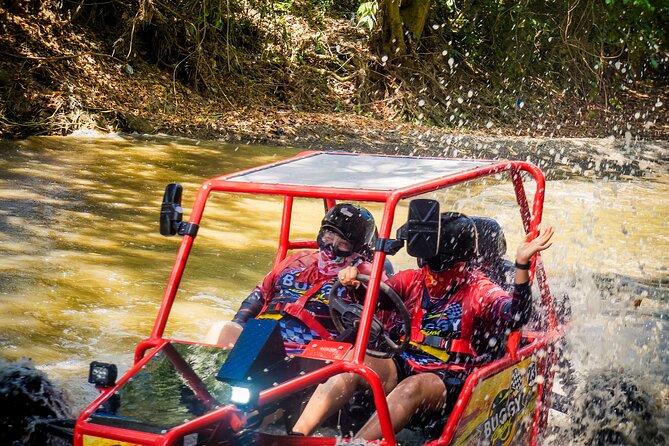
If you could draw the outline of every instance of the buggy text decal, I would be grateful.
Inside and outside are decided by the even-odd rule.
[[[454,434],[454,446],[474,444],[497,446],[508,446],[522,440],[526,435],[533,417],[526,417],[535,407],[537,396],[537,364],[532,357],[528,357],[511,367],[478,383],[469,400]]]
[[[515,430],[517,418],[523,411],[531,400],[533,395],[529,392],[524,392],[523,378],[518,368],[514,368],[511,373],[511,380],[509,388],[501,390],[495,397],[489,411],[488,417],[483,423],[483,432],[484,438],[490,438],[492,446],[506,446],[513,437]],[[536,365],[533,361],[528,367],[527,372],[528,387],[532,386],[536,379]]]

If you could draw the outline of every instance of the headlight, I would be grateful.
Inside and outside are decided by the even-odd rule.
[[[249,388],[245,387],[235,386],[231,386],[231,394],[230,399],[232,403],[239,405],[246,406],[251,402],[253,394]]]
[[[116,381],[118,371],[116,365],[94,361],[90,363],[88,382],[94,384],[96,388],[105,388],[114,386]]]

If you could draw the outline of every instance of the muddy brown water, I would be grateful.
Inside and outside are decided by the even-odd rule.
[[[90,360],[116,362],[122,372],[130,366],[135,343],[149,336],[180,241],[158,234],[158,216],[165,183],[178,181],[184,185],[184,209],[187,215],[199,185],[207,178],[288,157],[300,149],[235,145],[186,139],[115,136],[34,138],[18,142],[0,142],[0,357],[12,361],[26,356],[66,390],[76,411],[83,407],[97,395],[85,381]],[[632,376],[635,384],[652,394],[653,417],[666,429],[669,394],[669,307],[667,290],[669,259],[669,180],[664,173],[651,177],[608,179],[584,176],[581,169],[571,179],[562,174],[547,184],[544,221],[555,226],[554,246],[543,256],[554,293],[569,293],[573,309],[574,327],[570,335],[571,360],[580,375],[603,368]],[[201,340],[212,322],[232,317],[239,303],[270,268],[274,252],[282,202],[266,197],[230,195],[214,199],[205,211],[202,227],[189,261],[166,334],[180,339]],[[511,256],[521,236],[511,188],[494,179],[438,197],[452,208],[473,215],[484,215],[498,219],[506,231]],[[322,212],[322,204],[306,201],[299,203],[293,236],[313,238]],[[396,269],[414,266],[411,260],[401,256],[393,260]],[[370,206],[377,218],[381,208]]]

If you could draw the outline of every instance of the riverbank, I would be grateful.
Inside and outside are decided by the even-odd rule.
[[[549,172],[550,179],[578,176],[588,178],[665,177],[669,170],[669,140],[645,140],[635,137],[629,132],[621,138],[611,136],[607,138],[532,136],[512,136],[502,129],[485,132],[457,132],[446,129],[373,120],[364,117],[293,113],[268,114],[261,116],[232,116],[227,119],[231,124],[205,131],[201,130],[182,135],[231,143],[288,146],[313,150],[337,150],[409,155],[529,160]]]
[[[249,59],[248,72],[227,76],[224,90],[203,92],[177,78],[174,71],[146,61],[150,53],[121,56],[96,27],[77,27],[57,8],[44,6],[36,14],[15,3],[14,9],[0,9],[0,43],[6,50],[0,51],[0,139],[19,139],[34,135],[67,135],[76,132],[160,134],[235,143],[298,147],[303,149],[364,151],[377,153],[520,159],[530,160],[546,170],[551,178],[574,176],[609,178],[665,176],[669,163],[669,123],[666,108],[669,103],[669,87],[660,82],[634,82],[606,101],[569,97],[559,92],[547,99],[526,94],[520,99],[511,91],[499,91],[491,104],[491,93],[467,71],[449,73],[449,86],[423,91],[408,82],[379,99],[360,104],[374,71],[375,57],[362,42],[366,33],[346,20],[330,20],[324,30],[331,39],[330,47],[348,45],[346,50],[365,61],[369,70],[359,70],[359,79],[355,82],[333,78],[325,72],[314,72],[307,63],[283,67]],[[434,126],[428,118],[437,107],[445,117],[446,125]],[[402,115],[400,103],[412,105],[414,114]],[[376,84],[381,90],[396,82],[390,80]],[[306,44],[310,38],[296,33],[295,38]]]
[[[152,47],[137,46],[143,34],[136,35],[135,52],[118,52],[120,29],[109,29],[99,23],[77,22],[68,16],[68,11],[46,2],[36,12],[17,2],[0,9],[0,128],[0,139],[18,139],[33,135],[66,135],[79,130],[183,136],[206,139],[319,148],[425,153],[438,150],[448,155],[526,157],[538,151],[540,160],[566,156],[565,165],[575,161],[583,172],[597,167],[600,148],[586,161],[581,161],[589,143],[569,154],[559,138],[604,138],[603,146],[612,145],[630,155],[648,141],[669,141],[669,123],[666,108],[669,103],[669,86],[663,78],[638,80],[617,86],[614,94],[601,82],[602,95],[587,98],[562,91],[547,78],[531,80],[547,86],[550,95],[543,98],[531,84],[518,91],[511,87],[490,92],[489,73],[474,73],[465,64],[456,71],[440,62],[416,70],[429,78],[436,73],[443,82],[426,87],[415,76],[403,80],[401,70],[384,66],[367,43],[367,34],[348,19],[326,16],[321,27],[299,22],[298,16],[287,14],[292,26],[289,44],[302,49],[300,64],[287,54],[277,53],[277,60],[258,59],[256,54],[238,52],[240,68],[217,79],[219,88],[207,88],[177,76],[176,68],[152,61]],[[319,66],[323,48],[335,55],[346,54],[362,65],[348,81]],[[659,152],[640,150],[637,166],[629,163],[615,170],[622,174],[635,174]],[[323,41],[321,47],[312,45],[317,36]],[[439,115],[441,126],[431,125]],[[538,141],[525,148],[526,140]]]

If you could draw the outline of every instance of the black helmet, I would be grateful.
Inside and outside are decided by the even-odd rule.
[[[323,229],[328,229],[338,234],[350,242],[352,245],[353,252],[361,253],[368,256],[372,253],[377,235],[374,219],[371,213],[364,208],[353,204],[345,203],[334,205],[327,213],[321,223],[321,229],[319,233],[318,240],[320,244]]]
[[[418,261],[419,268],[428,265],[431,271],[436,272],[441,272],[451,267],[456,263],[474,260],[478,255],[478,244],[476,227],[473,220],[463,214],[454,212],[441,213],[439,249],[439,254],[434,257],[426,259],[419,258]]]
[[[491,218],[481,217],[472,217],[477,230],[479,246],[479,258],[481,262],[492,263],[496,262],[506,254],[507,246],[505,236],[501,227],[497,221]]]

